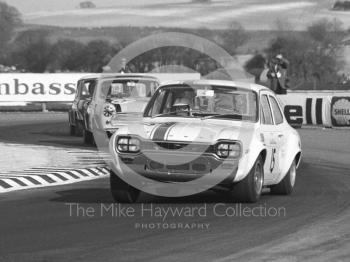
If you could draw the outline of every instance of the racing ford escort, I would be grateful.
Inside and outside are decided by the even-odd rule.
[[[215,189],[227,192],[229,196],[243,202],[258,202],[264,187],[269,188],[272,194],[291,194],[295,185],[297,168],[301,160],[301,143],[299,135],[287,122],[282,112],[280,103],[273,92],[267,88],[256,84],[216,80],[194,80],[192,81],[175,81],[159,87],[145,108],[142,121],[119,129],[110,140],[110,149],[114,163],[110,176],[111,193],[117,202],[136,202],[143,187],[159,183],[166,183],[182,185],[188,183],[192,186],[205,183],[208,189]],[[136,177],[139,182],[130,179]]]

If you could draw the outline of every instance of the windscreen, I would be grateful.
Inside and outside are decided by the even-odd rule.
[[[155,95],[149,105],[147,115],[152,117],[161,115],[168,116],[204,117],[213,116],[220,118],[226,118],[243,120],[257,122],[257,96],[256,92],[247,89],[228,86],[218,86],[194,85],[192,86],[173,86],[160,89]]]
[[[158,82],[154,80],[138,79],[117,79],[115,80],[106,80],[102,82],[99,92],[100,97],[105,97],[110,99],[127,98],[142,98],[151,97],[155,92],[158,86]]]

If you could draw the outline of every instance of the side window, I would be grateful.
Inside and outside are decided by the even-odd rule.
[[[82,81],[78,81],[76,87],[75,99],[73,100],[78,101],[81,93],[82,83]]]
[[[260,112],[261,123],[264,124],[266,123],[266,120],[262,109],[261,107]]]
[[[269,97],[271,104],[272,109],[275,121],[275,124],[278,125],[282,123],[283,123],[283,115],[279,106],[278,103],[274,97],[270,96]]]
[[[82,81],[81,94],[82,96],[87,97],[91,97],[93,95],[96,84],[96,81],[94,80],[84,80],[86,81]]]
[[[160,113],[161,107],[163,103],[164,97],[166,92],[164,89],[157,94],[157,96],[154,101],[153,106],[151,109],[149,114],[148,115],[148,116],[152,116]]]
[[[89,85],[88,89],[89,93],[89,96],[93,96],[96,86],[96,81],[94,80],[92,80]]]
[[[166,100],[164,104],[163,109],[161,113],[170,113],[173,102],[173,93],[168,92],[168,94],[166,98]]]
[[[93,100],[97,100],[96,101],[99,99],[103,100],[106,99],[106,98],[111,90],[111,87],[113,83],[111,80],[107,80],[103,82],[102,83],[102,84],[98,82],[98,79],[96,82],[97,87],[98,86],[97,90],[93,95]]]
[[[270,107],[268,100],[268,99],[267,95],[262,95],[261,97],[261,101],[262,117],[262,123],[268,125],[273,125],[272,113]]]
[[[81,95],[84,96],[88,96],[89,94],[88,88],[89,86],[89,82],[85,81],[82,81],[81,86],[82,86],[81,89]]]

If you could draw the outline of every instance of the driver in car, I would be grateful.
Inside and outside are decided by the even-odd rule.
[[[185,91],[181,96],[181,97],[176,98],[172,107],[173,108],[172,112],[178,115],[186,115],[186,116],[190,115],[190,112],[193,107],[193,96],[194,96],[193,92],[189,91]]]

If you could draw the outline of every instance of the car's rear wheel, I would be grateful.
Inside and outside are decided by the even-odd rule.
[[[234,185],[233,189],[231,192],[232,197],[236,200],[241,201],[239,202],[253,203],[257,202],[260,198],[262,192],[264,181],[264,171],[263,167],[264,165],[263,160],[261,156],[259,156],[256,161],[254,165],[248,175],[241,181]]]
[[[118,177],[112,170],[110,173],[110,185],[112,196],[115,202],[124,203],[135,203],[137,200],[140,194],[140,190],[137,189],[131,186]]]
[[[295,159],[292,163],[290,168],[288,172],[281,182],[278,184],[270,187],[271,191],[272,194],[285,195],[290,195],[293,191],[295,185],[296,177],[296,162]]]

